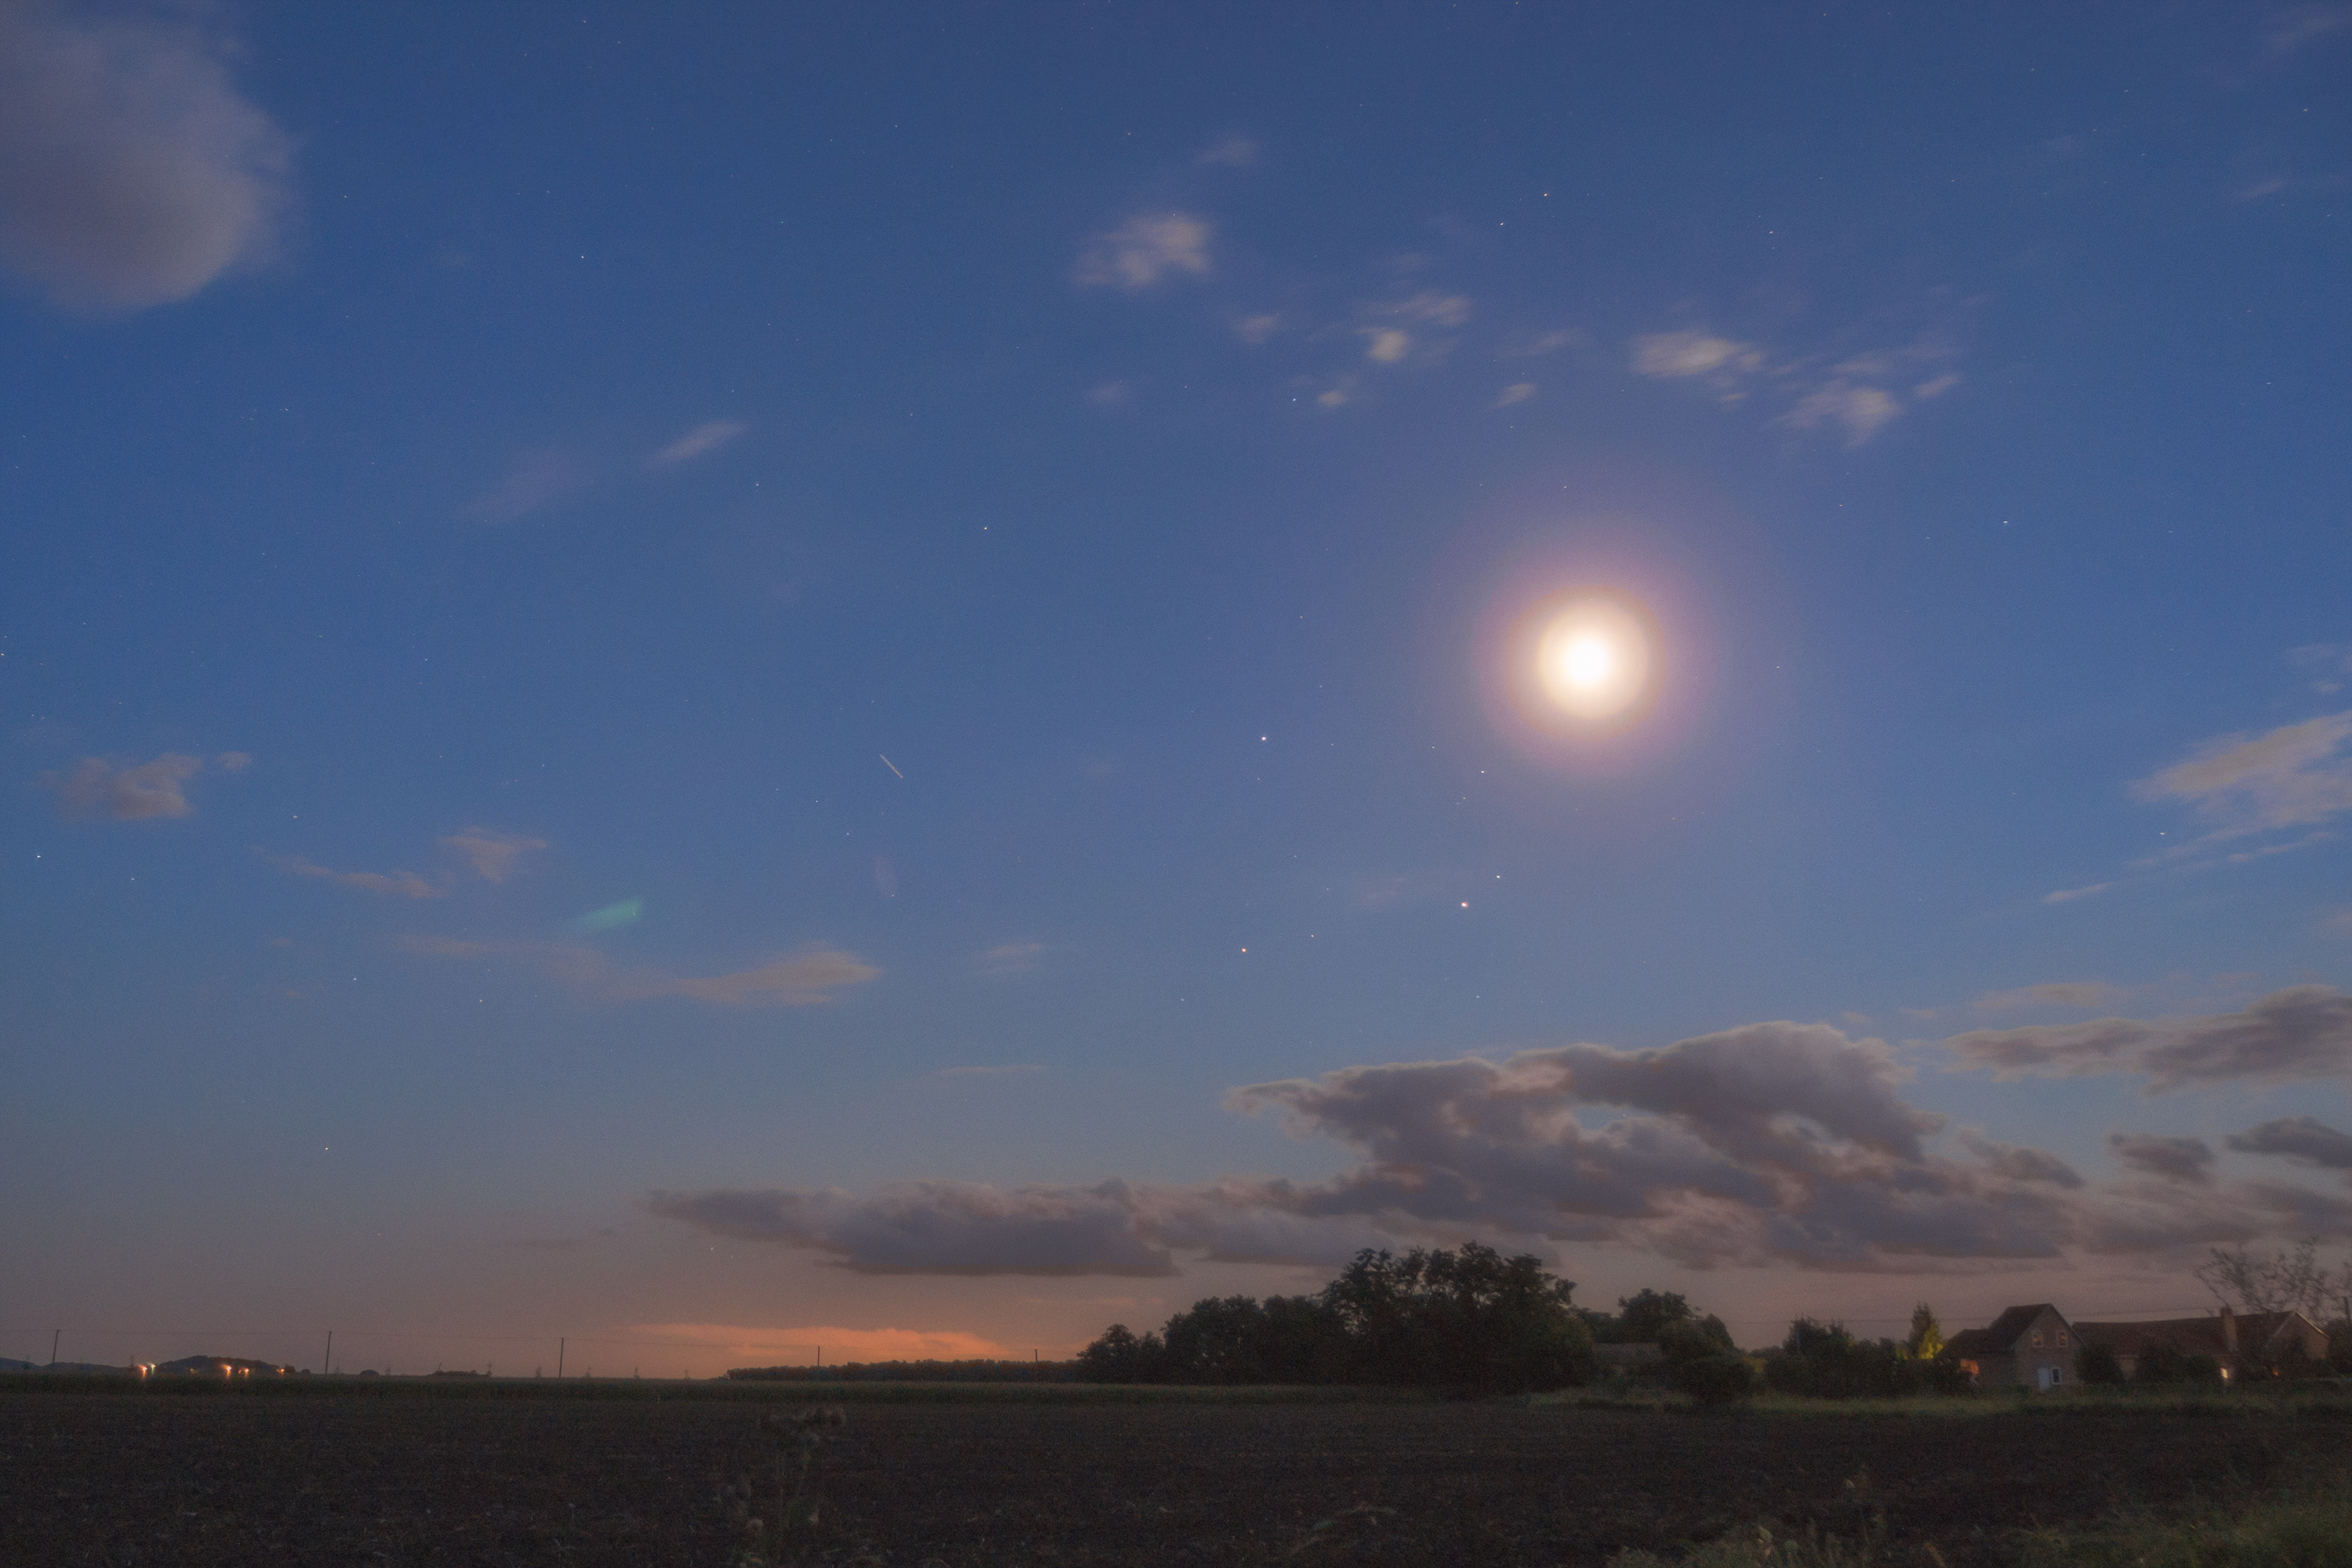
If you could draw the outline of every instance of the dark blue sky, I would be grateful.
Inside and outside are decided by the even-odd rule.
[[[1650,1282],[1685,1286],[1759,1343],[1798,1309],[1865,1319],[1933,1291],[1956,1322],[2031,1296],[2110,1313],[2195,1304],[2184,1269],[2212,1244],[2347,1235],[2352,625],[2345,500],[2349,12],[2340,5],[1885,8],[1117,5],[415,9],[90,7],[0,4],[0,697],[6,705],[0,1100],[0,1333],[86,1322],[88,1357],[299,1353],[331,1319],[378,1364],[594,1334],[704,1370],[820,1342],[867,1353],[1066,1346],[1214,1290],[1295,1290],[1358,1246],[1485,1238],[1545,1253],[1599,1301]],[[1631,596],[1655,622],[1654,708],[1606,736],[1515,709],[1515,615],[1580,587]]]

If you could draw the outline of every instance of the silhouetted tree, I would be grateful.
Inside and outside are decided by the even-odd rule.
[[[1421,1383],[1484,1391],[1555,1387],[1588,1380],[1592,1363],[1591,1336],[1570,1309],[1572,1284],[1551,1277],[1532,1254],[1507,1259],[1474,1241],[1456,1250],[1363,1251],[1316,1297],[1255,1299],[1240,1296],[1205,1299],[1171,1317],[1161,1333],[1139,1339],[1117,1324],[1078,1357],[1080,1376],[1094,1381]]]
[[[2126,1381],[2119,1359],[2112,1347],[2102,1342],[2084,1341],[2078,1349],[2076,1356],[2076,1376],[2084,1384],[2098,1385],[2119,1385]]]
[[[1912,1358],[1931,1362],[1942,1354],[1944,1340],[1937,1316],[1928,1303],[1922,1301],[1915,1306],[1906,1343],[1907,1353]]]

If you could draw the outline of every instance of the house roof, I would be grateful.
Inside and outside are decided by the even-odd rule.
[[[2184,1354],[2200,1354],[2226,1360],[2229,1352],[2221,1320],[2217,1314],[2191,1318],[2137,1322],[2083,1322],[2074,1325],[2082,1339],[2109,1346],[2118,1356],[2136,1357],[2157,1343]],[[2297,1312],[2243,1314],[2235,1317],[2241,1351],[2264,1350],[2308,1319]]]
[[[1946,1353],[1966,1358],[2010,1353],[2043,1312],[2057,1316],[2063,1326],[2066,1321],[2050,1302],[2009,1307],[1985,1328],[1961,1331],[1946,1340]]]

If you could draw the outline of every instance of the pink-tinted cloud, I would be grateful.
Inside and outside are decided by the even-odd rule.
[[[390,873],[364,872],[341,872],[296,856],[277,854],[255,845],[255,852],[289,874],[328,881],[339,885],[386,895],[415,899],[436,899],[446,895],[447,887],[430,882],[414,872],[402,871]]]
[[[502,883],[511,871],[517,859],[524,852],[548,847],[545,840],[500,833],[486,828],[473,827],[440,841],[463,856],[478,875],[492,883]]]
[[[202,758],[168,751],[145,763],[131,764],[99,757],[83,757],[72,768],[42,774],[36,782],[57,794],[60,811],[68,818],[104,817],[117,821],[188,817],[194,810],[184,792],[184,782],[205,769]],[[225,753],[215,764],[226,772],[236,773],[251,762],[244,753]]]

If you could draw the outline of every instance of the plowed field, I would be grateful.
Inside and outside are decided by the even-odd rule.
[[[1622,1546],[1663,1548],[1759,1521],[1851,1533],[1882,1511],[1898,1563],[1932,1541],[1951,1568],[2010,1562],[2021,1528],[2084,1521],[2126,1502],[2168,1509],[2266,1490],[2313,1469],[2352,1463],[2352,1422],[2294,1416],[2033,1411],[1967,1417],[1677,1414],[1474,1404],[1121,1406],[855,1404],[823,1459],[823,1508],[802,1560],[894,1565],[1376,1563],[1412,1564],[1599,1564]],[[0,1397],[0,1563],[15,1565],[581,1564],[718,1568],[738,1542],[717,1496],[731,1477],[773,1475],[778,1444],[758,1431],[761,1406],[702,1401],[167,1398],[142,1395],[29,1394]]]

